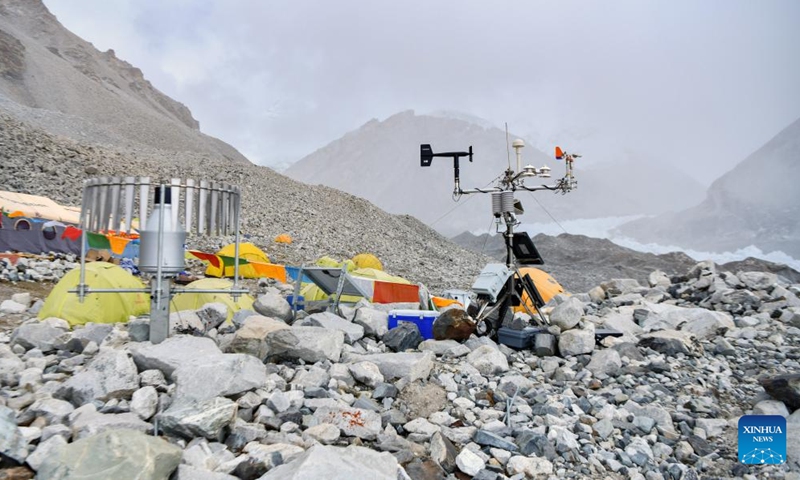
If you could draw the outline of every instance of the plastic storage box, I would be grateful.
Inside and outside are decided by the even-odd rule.
[[[540,333],[547,330],[533,327],[527,327],[522,330],[516,330],[506,327],[501,327],[498,331],[498,341],[502,344],[517,349],[533,349],[535,336]]]
[[[433,324],[440,313],[435,311],[415,310],[390,310],[388,318],[388,329],[396,328],[400,323],[412,323],[417,325],[421,335],[425,339],[433,339]]]

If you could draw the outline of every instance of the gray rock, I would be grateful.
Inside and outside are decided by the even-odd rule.
[[[579,448],[578,441],[576,435],[565,427],[555,425],[551,425],[547,434],[547,439],[555,443],[556,450],[560,453],[567,452]]]
[[[555,307],[552,311],[549,317],[552,324],[558,326],[562,332],[574,328],[580,321],[584,313],[583,303],[575,297],[569,297],[563,302]]]
[[[0,406],[0,453],[20,463],[24,462],[28,454],[25,438],[17,425],[15,412],[11,409],[4,406]]]
[[[442,356],[446,358],[458,358],[470,353],[470,349],[464,345],[454,340],[425,340],[417,347],[421,351],[430,351],[438,356]]]
[[[261,359],[266,359],[270,353],[270,349],[267,340],[267,336],[271,333],[280,330],[286,330],[290,328],[285,322],[259,315],[250,315],[241,322],[241,327],[235,333],[229,348],[231,352],[249,354]]]
[[[38,471],[43,463],[49,458],[59,455],[61,449],[65,447],[68,443],[64,437],[56,435],[51,437],[46,440],[40,442],[32,453],[26,458],[26,462],[34,471]]]
[[[351,345],[362,338],[365,334],[365,330],[363,326],[356,323],[350,322],[330,312],[324,312],[311,315],[300,322],[301,325],[310,326],[315,326],[325,328],[329,330],[337,330],[344,333],[346,342]]]
[[[437,431],[431,438],[430,445],[430,453],[431,459],[441,466],[446,472],[452,473],[456,467],[456,458],[459,452],[450,440],[441,433]]]
[[[464,447],[456,458],[456,464],[459,470],[467,475],[474,476],[485,467],[485,463],[483,459],[475,453]]]
[[[194,359],[201,359],[213,355],[218,355],[222,353],[215,342],[208,338],[180,335],[170,337],[157,345],[145,344],[131,349],[134,362],[140,371],[152,369],[158,369],[170,380],[174,369]]]
[[[305,430],[303,434],[323,444],[327,445],[333,443],[338,440],[341,434],[339,428],[334,425],[324,423],[316,425]]]
[[[148,420],[156,413],[158,405],[158,394],[154,386],[146,386],[134,392],[130,404],[130,411],[138,416],[143,420]]]
[[[31,294],[28,292],[22,292],[20,293],[12,294],[11,301],[15,302],[22,305],[26,307],[26,308],[31,304],[32,298]]]
[[[19,345],[27,349],[37,348],[46,353],[54,350],[54,344],[58,337],[69,330],[69,325],[65,321],[53,318],[49,318],[39,322],[23,324],[16,328],[12,334],[11,339],[11,346]]]
[[[276,293],[267,293],[258,297],[252,306],[254,310],[261,315],[273,318],[287,322],[291,321],[292,317],[292,310],[290,305],[283,297]]]
[[[512,442],[505,439],[496,434],[485,430],[481,429],[476,431],[475,435],[473,439],[478,445],[493,447],[513,452],[517,451],[518,449],[517,445]]]
[[[4,385],[14,385],[16,384],[19,373],[26,369],[26,365],[11,349],[7,344],[0,344],[0,382]]]
[[[350,364],[349,367],[350,372],[355,380],[369,387],[373,388],[384,381],[384,377],[377,365],[371,362],[363,361],[354,364]]]
[[[213,303],[208,303],[196,311],[197,315],[204,324],[206,331],[219,327],[226,320],[229,313],[228,306],[223,303],[215,302]]]
[[[129,321],[127,325],[129,337],[132,342],[145,342],[149,340],[150,320],[147,318],[136,318]]]
[[[79,328],[72,332],[72,341],[77,342],[81,348],[73,350],[81,352],[89,343],[93,342],[98,345],[101,345],[114,328],[114,325],[108,324],[94,324],[90,323],[83,326],[83,328]]]
[[[475,349],[468,355],[466,359],[469,364],[473,366],[483,375],[494,375],[499,373],[503,373],[509,370],[508,360],[505,355],[498,350],[487,345],[485,345]]]
[[[539,333],[534,338],[534,351],[537,356],[542,357],[547,357],[557,355],[557,339],[554,335],[547,333]]]
[[[237,404],[231,400],[222,397],[218,397],[190,404],[186,403],[171,406],[167,411],[157,415],[160,424],[165,432],[189,439],[199,436],[212,440],[220,440],[224,428],[232,424],[236,416]]]
[[[753,407],[753,415],[777,415],[785,418],[789,416],[789,412],[786,406],[783,402],[776,400],[762,400]]]
[[[556,457],[555,446],[548,439],[545,435],[536,432],[532,430],[522,430],[515,439],[515,443],[519,446],[520,452],[524,455],[533,455],[541,457],[545,457],[551,460]]]
[[[613,431],[614,427],[610,419],[606,418],[600,420],[591,426],[593,430],[602,440],[607,439]]]
[[[100,352],[85,369],[69,379],[55,391],[57,397],[68,400],[77,406],[96,400],[107,401],[113,398],[120,399],[127,399],[139,386],[139,380],[136,365],[126,352],[104,347]]]
[[[680,353],[692,356],[698,356],[702,355],[702,347],[693,336],[685,332],[673,330],[664,330],[645,334],[641,336],[638,344],[641,347],[646,347],[656,351],[670,356],[674,356]]]
[[[378,366],[386,381],[390,381],[402,378],[407,378],[412,382],[416,380],[427,379],[433,367],[435,357],[431,352],[413,353],[407,352],[405,353],[396,353],[374,354],[361,356],[354,360],[361,361],[368,361]]]
[[[595,338],[593,329],[574,329],[562,333],[559,337],[558,344],[561,356],[571,356],[591,353],[595,347]]]
[[[170,313],[169,320],[170,335],[184,335],[201,336],[205,335],[208,330],[206,325],[196,311],[177,311]]]
[[[648,278],[648,282],[651,287],[662,287],[667,288],[671,286],[671,280],[663,271],[657,270],[649,274]]]
[[[0,313],[11,314],[22,314],[26,312],[29,306],[17,302],[13,300],[5,300],[0,303]]]
[[[601,286],[597,286],[589,290],[588,294],[592,302],[599,304],[603,302],[606,297],[606,292]]]
[[[193,360],[174,370],[172,376],[176,385],[175,402],[198,402],[220,396],[233,396],[265,385],[267,381],[267,370],[263,363],[253,356],[241,354],[219,354]]]
[[[765,376],[759,379],[759,383],[771,397],[784,403],[789,408],[795,410],[800,409],[800,373],[788,374],[772,376]]]
[[[625,452],[635,464],[641,467],[653,461],[653,452],[647,441],[639,437],[634,437],[631,441],[625,448]]]
[[[365,335],[370,336],[377,339],[381,339],[388,331],[388,313],[380,310],[366,307],[362,307],[357,310],[354,318],[353,323],[360,325],[364,328]]]
[[[76,409],[70,402],[53,398],[44,398],[34,402],[28,409],[28,412],[36,417],[43,417],[49,425],[64,423],[65,419]]]
[[[753,290],[767,290],[777,283],[778,279],[776,274],[767,272],[739,272],[736,276],[745,284],[748,289]]]
[[[402,322],[396,327],[388,331],[382,338],[385,345],[396,352],[402,352],[417,348],[423,340],[417,325],[409,322]]]
[[[344,343],[344,334],[340,331],[332,331],[319,327],[293,326],[289,329],[274,331],[267,336],[267,342],[270,349],[270,355],[299,359],[313,363],[324,360],[335,362],[339,361]]]
[[[602,374],[612,376],[616,376],[619,372],[622,365],[621,359],[619,354],[616,350],[610,349],[606,349],[602,350],[597,350],[593,352],[590,363],[585,367],[596,376]]]
[[[223,473],[215,472],[194,467],[187,465],[181,464],[170,478],[170,480],[238,480],[238,477],[237,477]]]
[[[115,430],[98,434],[72,443],[61,448],[57,455],[47,458],[39,469],[37,478],[43,480],[56,480],[100,478],[97,472],[113,472],[113,478],[120,479],[128,478],[167,479],[180,463],[182,452],[180,448],[159,438],[128,430]]]
[[[357,437],[366,440],[375,440],[381,429],[381,418],[379,414],[372,411],[341,406],[337,408],[331,407],[323,407],[319,408],[315,411],[313,416],[315,424],[330,424],[339,428],[344,435]]]
[[[625,294],[638,292],[643,287],[634,279],[612,279],[611,281],[604,282],[600,285],[606,293],[610,296],[624,295]]]
[[[144,433],[151,433],[153,429],[152,425],[143,421],[136,415],[132,413],[127,413],[105,414],[97,412],[92,404],[88,404],[76,410],[71,421],[72,435],[73,439],[79,439],[89,437],[106,431],[123,429],[128,430],[133,430]]]
[[[401,468],[393,455],[387,452],[380,453],[364,447],[352,446],[345,448],[319,445],[315,445],[288,463],[279,466],[271,470],[258,480],[294,480],[332,478],[331,473],[335,472],[336,478],[361,478],[375,480],[396,480],[400,478]]]
[[[326,370],[316,366],[313,366],[307,370],[298,370],[294,378],[292,379],[291,384],[296,388],[298,387],[304,390],[314,388],[326,387],[328,385],[330,378]]]
[[[374,387],[372,396],[374,399],[379,400],[386,398],[396,398],[399,392],[397,388],[393,385],[388,383],[380,383]]]
[[[267,436],[266,428],[262,425],[257,423],[249,423],[237,418],[225,440],[225,443],[232,451],[237,452],[241,451],[248,443],[259,440]]]
[[[506,470],[509,475],[516,476],[521,474],[528,478],[543,478],[543,476],[552,475],[554,470],[553,464],[547,459],[538,457],[526,457],[517,455],[510,458],[506,465]]]

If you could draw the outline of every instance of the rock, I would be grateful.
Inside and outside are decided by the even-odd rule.
[[[728,426],[728,420],[722,419],[710,419],[698,418],[696,421],[696,426],[704,430],[707,438],[721,437]]]
[[[396,327],[388,331],[382,338],[385,345],[396,352],[403,352],[407,350],[416,349],[423,340],[419,330],[416,324],[408,322],[402,322]]]
[[[267,373],[266,368],[260,360],[250,355],[238,354],[219,354],[193,360],[174,370],[172,376],[176,385],[175,402],[197,402],[220,396],[233,396],[263,386],[267,381]]]
[[[522,396],[531,388],[534,387],[535,383],[525,376],[511,373],[503,377],[496,389],[504,393],[510,398],[515,395]]]
[[[259,296],[253,304],[253,309],[262,316],[273,318],[287,322],[291,321],[292,317],[292,310],[290,305],[281,295],[274,293],[269,293]]]
[[[54,344],[57,338],[69,330],[69,326],[65,321],[58,319],[50,318],[40,322],[23,324],[16,328],[12,334],[11,339],[11,346],[19,345],[27,349],[31,349],[36,348],[45,353],[54,350]]]
[[[156,416],[165,432],[190,439],[196,436],[201,436],[211,440],[219,441],[224,428],[232,424],[236,416],[237,404],[231,400],[224,398],[218,397],[194,403],[188,403],[173,405],[166,411]]]
[[[22,304],[12,299],[13,300],[5,300],[0,303],[0,313],[11,314],[23,314],[28,308],[27,304]]]
[[[404,430],[413,434],[418,434],[421,438],[428,439],[435,433],[441,431],[438,426],[431,423],[424,418],[417,418],[403,425]]]
[[[128,356],[127,352],[104,347],[86,368],[69,379],[57,389],[56,396],[70,401],[74,405],[79,406],[95,400],[107,401],[113,398],[120,399],[127,399],[139,387],[139,379],[136,367],[133,360]]]
[[[412,480],[445,480],[447,476],[442,467],[432,460],[423,460],[419,458],[413,458],[415,459],[403,466],[406,476],[401,478],[410,478]]]
[[[238,480],[238,477],[237,477],[223,473],[214,472],[194,467],[188,465],[180,464],[170,480]]]
[[[787,374],[768,377],[763,377],[759,378],[759,383],[771,397],[784,403],[789,409],[794,410],[800,409],[800,372],[793,374]]]
[[[343,407],[336,408],[332,407],[322,407],[317,409],[313,414],[315,424],[330,424],[339,428],[344,435],[353,436],[366,440],[375,440],[381,430],[381,418],[379,414],[372,411],[355,408]]]
[[[467,475],[474,476],[485,467],[485,463],[483,459],[475,453],[464,447],[456,458],[456,464],[459,470]]]
[[[132,430],[144,433],[151,433],[153,429],[152,425],[143,421],[136,415],[132,413],[127,413],[105,414],[97,412],[93,404],[87,404],[73,412],[71,423],[72,433],[73,439],[77,439],[89,437],[106,431],[123,429]]]
[[[384,376],[382,375],[378,366],[371,362],[364,361],[349,365],[349,370],[355,380],[372,388],[376,387],[380,383],[384,382]]]
[[[432,435],[430,443],[430,453],[431,459],[440,465],[443,469],[449,473],[452,473],[456,467],[456,457],[459,452],[450,440],[443,435],[439,430]]]
[[[181,460],[182,449],[159,438],[128,430],[113,430],[76,441],[61,448],[58,454],[46,459],[39,469],[37,478],[43,480],[59,480],[88,478],[97,478],[98,472],[113,472],[113,478],[118,479],[130,478],[167,479],[177,467]]]
[[[504,354],[497,349],[487,345],[483,345],[475,349],[468,355],[466,359],[469,364],[473,366],[483,375],[489,376],[505,372],[509,370],[508,360]]]
[[[494,433],[481,429],[476,431],[475,435],[473,439],[478,445],[493,447],[513,452],[517,451],[518,449],[517,445],[505,439]]]
[[[551,425],[547,434],[547,439],[555,443],[556,450],[561,453],[580,448],[577,439],[574,433],[573,433],[563,426],[555,425]]]
[[[674,330],[663,330],[649,333],[642,335],[637,346],[645,347],[670,356],[674,356],[680,353],[692,356],[698,356],[702,355],[702,348],[695,338],[688,333]]]
[[[562,333],[559,337],[558,346],[560,354],[564,357],[591,353],[595,347],[595,338],[593,330],[585,329],[574,329]]]
[[[371,308],[363,307],[357,310],[354,318],[353,323],[360,325],[364,328],[365,335],[378,339],[382,338],[388,331],[388,313]]]
[[[539,457],[526,457],[517,455],[511,457],[506,465],[506,471],[511,475],[523,474],[528,478],[540,478],[545,475],[551,475],[553,472],[553,464],[547,459]]]
[[[648,282],[651,287],[660,287],[669,288],[672,282],[669,277],[663,272],[659,270],[656,270],[649,274],[648,278]]]
[[[376,354],[360,356],[357,360],[364,361],[368,361],[378,366],[386,381],[390,381],[401,378],[408,378],[411,382],[421,379],[427,379],[434,365],[434,356],[431,352],[413,353],[394,353]]]
[[[647,441],[639,437],[634,437],[625,448],[625,452],[636,465],[642,467],[653,461],[653,452]]]
[[[364,327],[356,323],[349,322],[334,314],[329,312],[323,312],[314,314],[302,320],[301,325],[321,327],[330,330],[336,330],[340,331],[344,334],[346,342],[351,345],[362,338],[365,333]]]
[[[630,293],[635,293],[643,287],[634,279],[613,279],[609,281],[601,283],[601,288],[610,296],[624,295]]]
[[[0,382],[4,385],[9,385],[16,384],[18,375],[20,373],[26,369],[26,365],[11,349],[7,344],[0,344]]]
[[[387,383],[380,383],[374,387],[372,396],[374,399],[379,400],[386,398],[395,398],[399,393],[398,389],[394,385]]]
[[[599,304],[604,301],[606,297],[606,292],[601,286],[597,286],[589,290],[588,294],[592,302]]]
[[[206,325],[196,311],[176,311],[171,313],[170,312],[169,320],[170,336],[181,335],[204,336],[207,331]]]
[[[257,441],[266,437],[267,433],[264,425],[256,423],[248,423],[237,417],[224,442],[232,452],[240,452],[249,442]]]
[[[609,437],[613,431],[614,427],[610,419],[606,418],[600,420],[592,425],[593,430],[601,439],[605,439]]]
[[[50,425],[63,423],[66,419],[75,409],[73,405],[66,401],[53,398],[43,398],[36,401],[28,408],[28,412],[36,417],[43,417]]]
[[[562,332],[572,329],[579,323],[584,313],[583,303],[575,297],[569,297],[563,302],[555,307],[549,316],[551,324],[558,326]]]
[[[622,364],[620,356],[616,350],[610,349],[606,349],[602,350],[597,350],[593,352],[590,363],[585,367],[596,376],[602,374],[612,376],[616,376],[620,371]]]
[[[203,323],[206,331],[219,327],[227,318],[229,312],[226,304],[217,302],[208,303],[196,311],[197,315]]]
[[[757,403],[753,408],[753,415],[777,415],[785,418],[789,416],[789,411],[782,401],[775,400],[764,400]]]
[[[32,302],[32,295],[28,292],[22,292],[20,293],[12,294],[11,301],[15,302],[24,306],[27,308]]]
[[[778,282],[778,278],[776,274],[767,272],[739,272],[736,276],[744,283],[749,290],[767,290]]]
[[[300,388],[304,390],[323,387],[328,385],[330,378],[326,370],[316,366],[312,366],[307,370],[299,370],[291,382],[294,388]]]
[[[129,321],[127,325],[129,337],[132,342],[145,342],[149,340],[150,322],[148,318],[136,318]]]
[[[4,406],[0,406],[0,453],[20,463],[24,462],[28,454],[26,446],[27,443],[18,427],[15,412],[11,409]]]
[[[34,471],[38,471],[43,463],[49,458],[57,456],[60,454],[60,450],[65,447],[68,443],[64,437],[56,435],[40,442],[33,452],[26,458],[26,462]]]
[[[467,340],[470,336],[476,332],[476,324],[473,320],[464,310],[458,309],[450,309],[443,312],[434,320],[433,327],[434,340],[447,340],[462,341]]]
[[[343,448],[319,445],[316,444],[290,462],[279,466],[271,470],[258,480],[293,480],[333,478],[331,474],[335,471],[336,478],[360,478],[374,480],[396,480],[400,478],[399,473],[401,469],[395,457],[387,452],[380,453],[370,449],[353,445]]]
[[[267,342],[270,349],[270,355],[301,359],[307,362],[314,363],[324,360],[335,362],[339,361],[344,343],[344,334],[340,331],[332,331],[319,327],[293,326],[289,329],[274,331],[267,336]]]
[[[425,340],[417,347],[421,351],[430,351],[438,356],[442,356],[446,358],[458,358],[468,354],[472,351],[469,348],[455,340]]]
[[[72,334],[70,344],[74,345],[73,351],[82,352],[89,343],[93,342],[100,346],[103,342],[114,329],[114,326],[110,324],[90,324],[85,325],[81,328],[76,329]]]
[[[336,426],[324,423],[316,425],[305,430],[303,434],[308,436],[321,443],[327,445],[333,443],[339,439],[341,432]]]
[[[270,349],[267,341],[267,337],[270,333],[281,330],[288,330],[290,327],[285,322],[258,315],[250,315],[241,322],[241,327],[235,333],[229,348],[231,352],[249,354],[263,360],[268,357],[270,353]]]
[[[153,386],[146,386],[134,392],[130,404],[130,411],[138,416],[143,420],[148,420],[156,413],[158,405],[158,394],[156,390]]]
[[[208,338],[179,335],[170,337],[158,344],[144,344],[138,348],[132,348],[132,358],[140,371],[154,369],[160,370],[170,380],[174,369],[194,359],[201,359],[209,356],[222,354],[216,343]]]
[[[542,357],[546,357],[555,356],[557,353],[557,340],[554,335],[547,333],[539,333],[534,338],[534,351],[537,356]]]
[[[736,356],[736,350],[724,337],[718,337],[714,342],[714,353],[727,356]]]

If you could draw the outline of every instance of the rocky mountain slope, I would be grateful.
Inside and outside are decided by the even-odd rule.
[[[778,250],[800,259],[800,191],[797,187],[800,182],[800,119],[798,119],[710,186],[704,201],[698,205],[677,213],[666,214],[650,219],[641,219],[620,227],[621,232],[643,242],[654,242],[677,245],[700,250],[733,250],[754,244],[766,252]]]
[[[431,143],[435,151],[465,150],[472,144],[475,152],[474,163],[461,162],[462,188],[486,186],[508,167],[505,132],[481,122],[449,116],[418,115],[409,110],[392,116],[383,121],[374,120],[302,159],[285,171],[288,176],[309,184],[323,184],[360,196],[393,213],[410,214],[449,236],[468,230],[485,229],[489,220],[490,204],[487,196],[461,198],[462,207],[452,202],[452,162],[448,159],[435,159],[432,168],[421,168],[419,162],[419,144]],[[701,199],[702,189],[697,182],[670,167],[654,165],[642,158],[629,158],[608,164],[592,165],[591,152],[583,152],[587,157],[576,162],[580,188],[566,196],[541,193],[535,198],[559,220],[659,213],[667,210],[684,208]],[[551,166],[553,178],[564,174],[564,166],[550,155],[527,146],[523,151],[523,165]],[[550,221],[527,193],[521,193],[517,196],[527,208],[525,222]],[[454,207],[458,207],[452,214],[440,218]]]
[[[633,250],[618,245],[608,240],[564,233],[555,237],[543,234],[536,235],[533,240],[539,252],[545,260],[545,265],[536,267],[549,273],[570,292],[586,292],[607,279],[614,278],[632,278],[644,284],[653,270],[660,270],[671,276],[680,275],[697,262],[682,252],[657,255]],[[506,254],[504,244],[500,236],[476,235],[466,232],[451,239],[456,243],[466,248],[504,262]],[[743,261],[726,263],[719,266],[720,270],[733,272],[746,271],[757,271],[777,274],[787,282],[800,283],[800,273],[786,266],[752,258]]]
[[[52,133],[82,140],[132,148],[146,146],[167,150],[211,153],[239,162],[248,161],[231,146],[201,133],[198,124],[187,107],[163,94],[145,79],[141,70],[116,57],[114,51],[101,52],[63,27],[40,0],[0,0],[0,108],[13,111],[18,104],[40,110],[58,112],[68,115],[66,122],[60,122],[42,112],[27,118],[30,123]]]

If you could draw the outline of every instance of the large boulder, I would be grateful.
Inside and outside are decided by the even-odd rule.
[[[419,379],[427,379],[433,367],[435,356],[430,352],[414,353],[409,352],[405,353],[388,353],[359,356],[355,361],[367,361],[377,365],[381,373],[387,381],[406,377],[412,382]]]
[[[26,446],[27,443],[18,427],[14,410],[4,406],[0,406],[0,453],[20,463],[24,462],[28,454]]]
[[[550,322],[560,328],[562,332],[569,330],[578,325],[584,313],[583,303],[575,297],[569,297],[554,308],[549,316]]]
[[[388,331],[388,313],[380,310],[366,307],[362,307],[356,311],[353,323],[360,325],[364,328],[365,335],[378,339],[382,338]]]
[[[41,480],[96,479],[117,479],[166,480],[179,465],[182,455],[182,449],[159,438],[128,430],[113,430],[76,441],[58,450],[58,454],[46,459],[39,469],[37,478]]]
[[[14,385],[16,384],[19,373],[26,369],[26,365],[11,349],[7,344],[0,344],[0,382],[3,385]]]
[[[639,292],[643,287],[634,279],[626,278],[628,279],[614,279],[601,283],[601,288],[610,296],[615,296]]]
[[[270,355],[278,356],[295,359],[301,359],[307,362],[314,363],[324,360],[335,362],[339,361],[344,343],[344,334],[340,331],[332,331],[321,327],[293,326],[289,329],[275,331],[266,336]]]
[[[49,318],[44,320],[23,324],[16,328],[12,334],[11,339],[11,345],[19,345],[27,349],[38,348],[45,353],[55,350],[54,344],[57,338],[69,330],[69,325],[66,321],[56,318]]]
[[[562,357],[592,353],[595,347],[595,339],[594,330],[590,328],[584,329],[575,329],[564,332],[559,336],[558,343],[559,350]]]
[[[406,477],[400,475],[401,468],[393,455],[387,452],[378,452],[367,448],[356,446],[349,446],[345,448],[319,445],[315,445],[288,463],[278,466],[262,476],[259,480],[290,480],[334,478],[346,479],[351,478],[361,478],[373,480],[395,480]]]
[[[289,322],[292,318],[292,309],[290,304],[280,295],[276,293],[268,293],[259,296],[253,304],[253,309],[261,315]]]
[[[140,371],[155,369],[162,371],[167,378],[171,378],[173,372],[177,367],[195,359],[201,359],[209,356],[222,354],[221,350],[213,340],[209,338],[181,335],[170,337],[158,344],[151,344],[131,345],[133,359]]]
[[[739,272],[737,276],[746,286],[749,290],[768,290],[778,282],[778,278],[776,274],[767,272]]]
[[[705,339],[718,334],[723,334],[729,330],[735,329],[735,325],[730,315],[724,312],[720,312],[699,308],[685,308],[672,305],[647,303],[644,308],[650,312],[645,318],[641,325],[645,331],[666,330],[680,330],[693,334],[699,339]]]
[[[154,427],[149,423],[142,421],[136,414],[127,412],[126,413],[106,414],[97,412],[93,404],[87,404],[74,412],[71,418],[72,437],[75,439],[85,438],[103,432],[113,430],[133,430],[145,433],[151,433]]]
[[[407,350],[416,349],[423,340],[421,334],[417,325],[409,322],[403,322],[396,327],[389,330],[382,338],[383,343],[392,350],[396,352],[403,352]]]
[[[766,376],[758,379],[760,384],[770,396],[781,401],[789,408],[793,410],[800,410],[800,373],[786,374],[774,376]]]
[[[137,370],[133,360],[128,356],[128,352],[104,347],[86,368],[69,379],[56,390],[56,397],[68,400],[77,406],[96,400],[107,401],[113,398],[126,399],[139,387],[139,379]]]
[[[365,328],[361,325],[346,320],[330,312],[322,312],[313,314],[299,322],[300,325],[321,327],[330,330],[334,330],[341,331],[345,336],[345,340],[348,344],[352,344],[362,338],[365,333]]]
[[[466,358],[467,362],[473,366],[483,375],[490,376],[505,372],[509,370],[508,360],[504,354],[497,349],[487,345],[483,345],[472,351]]]
[[[590,363],[585,367],[596,376],[602,374],[611,376],[615,376],[619,372],[622,365],[621,358],[617,350],[611,349],[606,349],[602,350],[597,350],[593,352]]]
[[[703,349],[695,337],[685,332],[674,330],[663,330],[644,334],[640,338],[637,346],[650,348],[655,351],[671,356],[674,356],[680,353],[693,356],[698,356],[702,355]]]
[[[282,321],[259,315],[250,315],[241,323],[241,327],[235,332],[234,337],[229,347],[230,351],[252,355],[261,359],[265,359],[269,355],[270,351],[267,340],[267,336],[271,333],[276,331],[290,328],[289,325]]]
[[[265,365],[258,359],[250,355],[240,354],[219,354],[191,361],[173,371],[172,376],[176,384],[175,402],[198,402],[220,396],[232,396],[264,386],[267,381],[267,373]]]
[[[357,437],[364,440],[375,440],[381,431],[381,416],[376,412],[364,409],[341,406],[335,407],[323,407],[317,408],[313,415],[314,420],[314,424],[330,424],[339,428],[344,435]]]

